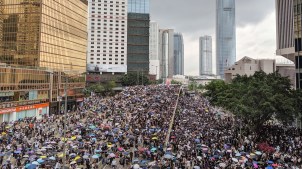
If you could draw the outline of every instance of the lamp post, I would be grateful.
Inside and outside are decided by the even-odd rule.
[[[63,136],[63,143],[64,141],[63,148],[63,169],[66,165],[66,137],[67,121],[67,88],[68,78],[65,74],[65,80],[64,91],[65,95],[64,116],[64,121]]]

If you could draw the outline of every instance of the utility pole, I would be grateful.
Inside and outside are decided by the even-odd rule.
[[[66,135],[67,119],[67,88],[68,78],[66,74],[65,77],[65,85],[64,89],[65,93],[65,104],[64,119],[64,130],[63,128],[64,133],[63,136],[64,134],[63,142],[64,140],[63,149],[63,169],[66,165]]]

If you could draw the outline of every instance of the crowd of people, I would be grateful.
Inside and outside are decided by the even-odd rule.
[[[80,168],[95,169],[102,168],[131,169],[219,169],[263,168],[290,169],[302,168],[302,149],[301,130],[294,128],[283,128],[275,126],[266,126],[256,131],[240,130],[245,128],[243,123],[239,126],[238,119],[230,114],[220,112],[210,105],[209,101],[200,94],[189,94],[179,86],[154,85],[152,86],[143,86],[127,87],[121,92],[111,97],[105,97],[93,95],[84,99],[84,104],[75,111],[65,114],[45,116],[41,119],[27,118],[12,122],[5,122],[0,125],[0,160],[1,168],[8,169],[21,168],[29,169],[42,168],[53,169],[70,168],[75,169]]]

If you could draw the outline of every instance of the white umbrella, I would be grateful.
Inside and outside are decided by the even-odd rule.
[[[236,162],[237,163],[238,163],[238,159],[234,158],[232,158],[232,161]]]
[[[140,169],[140,166],[137,164],[136,163],[133,167],[133,169]]]
[[[223,168],[227,167],[226,166],[226,164],[224,163],[219,163],[219,166]]]

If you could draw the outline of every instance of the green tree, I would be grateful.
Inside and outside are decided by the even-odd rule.
[[[210,97],[213,104],[220,106],[232,112],[236,115],[241,117],[251,128],[256,129],[270,120],[276,119],[285,124],[291,122],[296,114],[295,102],[291,87],[290,80],[281,76],[278,72],[267,74],[262,71],[257,72],[252,76],[238,76],[229,84],[227,84],[222,81],[214,81],[206,86],[206,95]]]
[[[182,85],[182,83],[178,81],[174,80],[172,80],[171,83],[172,84]]]
[[[103,93],[105,90],[104,86],[103,86],[99,84],[95,84],[91,85],[85,88],[84,91],[85,95],[89,95],[92,93],[90,92],[99,93]]]
[[[109,93],[113,91],[113,87],[114,88],[117,86],[115,82],[116,81],[108,81],[104,86],[104,88],[105,92],[109,92]]]
[[[146,85],[150,84],[149,79],[146,75],[139,73],[129,73],[125,75],[120,79],[120,80],[123,86],[128,86],[141,85],[143,85],[141,84]]]

